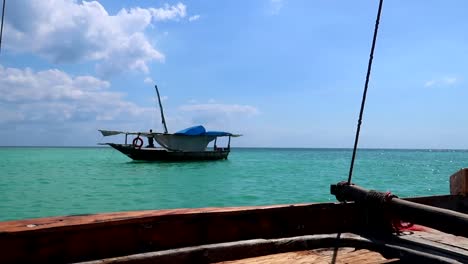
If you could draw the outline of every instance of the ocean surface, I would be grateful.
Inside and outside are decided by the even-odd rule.
[[[329,185],[347,179],[351,155],[351,149],[284,149],[236,148],[232,150],[228,160],[211,162],[169,163],[151,163],[133,162],[125,156],[110,148],[14,148],[2,147],[0,151],[0,221],[51,216],[150,209],[281,204],[336,201],[329,193]],[[353,182],[366,188],[392,192],[401,197],[449,194],[449,176],[463,167],[468,167],[468,151],[454,150],[373,150],[358,150]]]

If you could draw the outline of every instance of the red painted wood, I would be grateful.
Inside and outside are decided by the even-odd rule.
[[[197,245],[258,238],[275,238],[311,234],[319,234],[351,231],[363,221],[357,214],[353,204],[317,204],[255,207],[186,209],[129,212],[80,216],[56,217],[15,221],[0,223],[0,247],[3,251],[0,255],[0,263],[51,262],[71,262],[112,257],[151,251]]]

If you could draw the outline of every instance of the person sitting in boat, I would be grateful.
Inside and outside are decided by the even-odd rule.
[[[152,129],[150,129],[149,133],[150,131],[151,135],[148,136],[148,146],[146,147],[153,148],[154,148],[154,138],[152,134]]]

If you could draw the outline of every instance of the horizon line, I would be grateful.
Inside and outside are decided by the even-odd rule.
[[[51,146],[43,145],[33,145],[29,146],[23,145],[17,146],[19,145],[0,145],[0,148],[109,148],[109,146],[104,145],[90,146],[92,145],[86,146],[59,146],[49,145]],[[231,147],[231,149],[321,149],[352,150],[352,147],[258,147],[260,146],[252,147],[247,147]],[[356,149],[360,150],[435,150],[439,151],[448,150],[453,150],[468,151],[468,149],[460,148],[402,148],[380,147],[365,147]]]

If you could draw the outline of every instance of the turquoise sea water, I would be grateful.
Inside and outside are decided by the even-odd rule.
[[[125,156],[109,148],[0,148],[0,220],[9,220],[50,216],[149,209],[279,204],[335,201],[335,197],[329,194],[329,185],[347,179],[351,150],[345,149],[233,149],[228,160],[212,162],[166,163],[150,163],[132,162]],[[367,188],[393,192],[400,197],[445,194],[449,192],[449,176],[462,167],[468,167],[468,151],[394,150],[358,150],[353,182]]]

